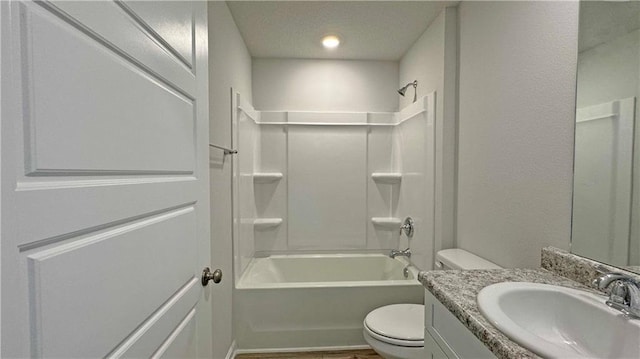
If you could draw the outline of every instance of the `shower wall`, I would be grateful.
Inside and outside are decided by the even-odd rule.
[[[234,271],[237,280],[255,254],[254,225],[257,213],[253,180],[255,169],[260,161],[260,129],[256,122],[259,118],[257,113],[253,109],[248,101],[236,92],[232,98],[232,125],[235,148],[239,153],[233,157],[233,214],[234,263]],[[238,106],[244,107],[245,111],[237,111]]]
[[[280,226],[256,230],[255,248],[259,255],[296,251],[322,251],[369,250],[384,248],[396,248],[397,242],[390,230],[371,224],[371,217],[391,217],[397,203],[392,197],[393,186],[374,183],[369,173],[376,171],[383,172],[392,170],[392,131],[391,127],[345,126],[301,126],[261,125],[261,160],[259,172],[285,174],[280,181],[256,184],[256,201],[259,215],[265,218],[282,218],[283,222]],[[319,60],[287,59],[257,59],[253,61],[253,74],[254,106],[261,111],[261,122],[299,122],[346,123],[391,122],[398,105],[397,87],[399,63],[390,61]]]
[[[257,213],[260,218],[282,218],[283,222],[281,225],[264,229],[257,229],[259,240],[256,244],[256,251],[261,252],[272,250],[286,250],[287,206],[287,191],[289,179],[286,175],[287,171],[287,148],[285,127],[280,125],[262,125],[260,129],[261,142],[260,144],[261,160],[256,170],[261,173],[279,173],[284,175],[280,180],[255,183],[255,201],[257,208]],[[271,116],[267,113],[261,112],[261,122],[275,121],[280,122],[284,120],[284,116]]]
[[[364,113],[247,111],[249,104],[241,105],[237,115],[240,137],[238,150],[237,233],[240,262],[236,270],[241,274],[252,256],[263,256],[274,254],[333,252],[377,252],[410,246],[414,253],[414,263],[421,268],[431,268],[433,251],[434,135],[434,93],[399,113]],[[410,241],[399,236],[399,226],[404,216],[412,216],[416,222],[416,233]]]
[[[379,223],[374,224],[372,218],[386,218],[399,220],[398,202],[400,194],[401,182],[373,180],[374,173],[401,173],[400,152],[396,145],[398,141],[394,141],[395,131],[393,127],[369,127],[368,132],[367,155],[367,171],[366,175],[367,187],[367,242],[369,247],[385,249],[392,248],[398,248],[398,242],[399,232],[396,224],[391,224],[391,228]],[[371,122],[376,123],[389,122],[383,115],[371,117]]]
[[[399,247],[404,248],[410,247],[412,251],[412,261],[421,268],[430,270],[433,266],[435,229],[435,153],[435,114],[433,110],[435,103],[435,92],[420,100],[408,106],[399,112],[399,118],[403,121],[395,127],[393,137],[397,151],[402,175],[402,181],[399,191],[397,217],[411,216],[415,225],[415,232],[411,240],[405,236],[400,236]]]
[[[256,228],[255,239],[255,248],[259,255],[297,251],[375,250],[395,248],[397,244],[389,228],[372,226],[371,217],[391,217],[397,203],[397,189],[394,199],[392,185],[376,184],[371,178],[372,172],[389,172],[392,168],[392,127],[370,127],[365,125],[371,121],[384,121],[390,124],[394,117],[392,113],[333,113],[311,112],[261,112],[261,160],[257,173],[282,173],[282,179],[270,182],[254,182],[258,216],[264,218],[282,218],[282,224],[277,226]],[[297,123],[297,125],[268,125],[275,122]],[[309,122],[324,124],[315,126],[301,124]],[[362,126],[344,126],[344,124],[362,124]]]
[[[366,248],[366,200],[367,194],[366,185],[367,127],[293,126],[288,129],[288,176],[289,180],[287,204],[288,210],[288,249],[355,249]],[[309,116],[293,116],[303,120],[326,122],[326,114],[313,114]],[[354,122],[366,121],[366,114],[354,114],[342,117],[347,121]]]
[[[398,63],[379,61],[294,60],[253,59],[253,105],[240,96],[234,104],[238,154],[235,158],[234,218],[236,263],[236,277],[240,276],[252,257],[274,254],[334,252],[385,252],[410,245],[414,253],[415,264],[421,268],[431,268],[433,248],[433,117],[426,116],[435,109],[434,94],[397,113]],[[413,216],[417,223],[416,236],[409,242],[399,236],[399,226],[404,216]],[[348,100],[333,101],[334,94],[340,94]]]
[[[435,91],[436,95],[435,136],[435,189],[434,202],[435,206],[434,221],[434,240],[433,244],[435,249],[455,247],[455,204],[456,182],[456,141],[457,103],[456,99],[457,83],[457,7],[446,7],[399,61],[399,87],[411,81],[418,80],[418,98]],[[400,110],[411,104],[411,98],[405,97],[400,99]]]

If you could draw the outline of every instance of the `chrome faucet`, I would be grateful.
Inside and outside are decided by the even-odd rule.
[[[627,275],[619,273],[606,273],[593,280],[592,285],[597,289],[608,292],[610,298],[605,302],[609,307],[616,309],[633,318],[640,319],[640,281],[637,280]]]
[[[408,238],[412,238],[414,233],[414,222],[412,218],[410,217],[406,217],[403,223],[400,228],[400,235],[402,235],[403,231]]]
[[[410,248],[407,248],[403,250],[391,250],[389,257],[394,258],[398,256],[403,256],[409,258],[411,257],[411,253]]]

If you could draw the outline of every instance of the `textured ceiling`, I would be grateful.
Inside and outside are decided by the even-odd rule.
[[[610,1],[581,1],[580,6],[579,47],[580,52],[584,51],[640,28],[640,2],[636,1],[622,1],[618,2]]]
[[[286,58],[326,58],[341,59],[398,60],[426,29],[431,22],[436,18],[445,6],[455,6],[459,1],[228,1],[228,6],[252,56],[257,57]],[[340,47],[330,51],[323,48],[320,39],[326,34],[337,34],[342,40]]]

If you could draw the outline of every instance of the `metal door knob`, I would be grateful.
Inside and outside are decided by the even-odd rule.
[[[222,278],[222,272],[220,269],[216,269],[212,273],[209,267],[205,267],[202,273],[201,282],[203,286],[207,286],[208,283],[211,279],[216,284],[221,282]]]

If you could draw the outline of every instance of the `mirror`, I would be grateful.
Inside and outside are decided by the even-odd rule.
[[[640,114],[638,100],[640,93],[640,2],[581,1],[580,14],[577,81],[574,186],[571,249],[572,253],[640,273],[640,134],[640,123],[636,123],[636,114]]]

